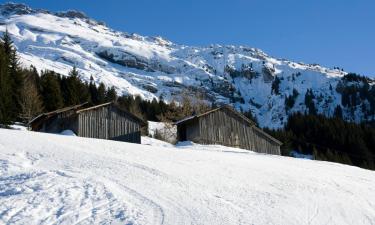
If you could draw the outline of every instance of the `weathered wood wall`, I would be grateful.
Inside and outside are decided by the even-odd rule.
[[[260,129],[256,127],[252,127],[252,128],[254,135],[254,144],[255,146],[254,151],[264,153],[277,155],[281,155],[280,145],[277,144],[265,135]]]
[[[200,117],[196,120],[186,124],[186,134],[187,140],[191,140],[198,143],[207,144],[218,144],[233,147],[237,147],[263,153],[274,154],[280,155],[280,146],[270,139],[260,131],[249,124],[245,122],[229,111],[223,109],[205,115]],[[198,132],[197,127],[199,127]]]
[[[65,130],[71,130],[76,133],[77,133],[78,129],[78,121],[77,117],[74,113],[74,111],[67,111],[62,113],[61,113],[50,117],[45,120],[43,120],[41,125],[39,125],[39,129],[36,129],[39,131],[49,133],[59,133]]]
[[[96,138],[103,139],[107,139],[130,142],[137,143],[141,143],[141,127],[140,123],[127,113],[122,111],[111,105],[101,107],[92,109],[80,112],[78,116],[78,135],[84,137]]]

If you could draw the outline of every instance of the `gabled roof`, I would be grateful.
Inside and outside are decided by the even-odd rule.
[[[109,102],[101,104],[86,108],[81,109],[76,111],[78,113],[79,113],[90,110],[102,107],[109,105],[110,105],[114,102]]]
[[[127,114],[137,121],[141,123],[142,125],[146,125],[147,124],[144,120],[133,114],[119,107],[113,102],[107,102],[102,104],[90,107],[81,109],[76,111],[77,114],[91,110],[92,110],[103,107],[110,105],[112,105],[116,107],[119,110]]]
[[[147,124],[144,120],[129,112],[116,106],[113,102],[109,102],[94,106],[85,108],[82,107],[88,104],[88,102],[85,102],[85,103],[78,105],[67,107],[53,111],[45,113],[43,113],[39,115],[30,121],[29,124],[30,124],[36,121],[45,117],[49,117],[57,114],[72,110],[74,110],[74,112],[78,114],[84,112],[91,110],[97,109],[98,108],[107,106],[112,104],[119,110],[126,113],[127,114],[137,121],[141,123],[142,125],[146,125]]]
[[[198,115],[195,115],[188,117],[185,118],[174,123],[176,124],[174,125],[178,125],[192,120],[196,118],[202,117],[211,113],[221,110],[229,110],[229,111],[245,121],[246,122],[251,125],[255,125],[255,122],[252,121],[242,114],[236,111],[236,110],[231,107],[227,105],[225,105],[208,111]]]
[[[282,145],[282,142],[281,142],[275,138],[265,132],[261,129],[256,126],[255,122],[249,119],[248,118],[231,107],[227,105],[225,105],[220,107],[219,107],[206,112],[198,115],[195,115],[188,117],[185,118],[176,122],[175,125],[179,125],[194,120],[194,119],[202,117],[219,110],[228,110],[237,116],[242,119],[246,122],[255,130],[260,133],[266,138],[275,143],[279,145]]]
[[[67,107],[59,109],[49,112],[43,113],[32,119],[29,123],[30,124],[43,117],[46,117],[58,114],[64,112],[72,110],[75,110],[80,108],[88,104],[88,102],[87,102],[77,105]]]

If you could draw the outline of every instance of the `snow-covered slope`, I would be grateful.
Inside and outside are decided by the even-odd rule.
[[[250,110],[255,114],[261,126],[280,127],[286,122],[288,114],[298,111],[306,111],[304,97],[307,89],[311,89],[318,98],[314,100],[319,113],[331,116],[336,106],[341,104],[341,96],[335,89],[341,77],[347,73],[337,69],[330,69],[319,66],[293,62],[287,60],[274,58],[258,49],[241,46],[227,46],[215,45],[204,47],[194,47],[175,44],[160,37],[147,37],[115,31],[104,25],[89,18],[82,13],[73,11],[62,13],[53,13],[42,10],[35,10],[21,4],[5,4],[0,7],[0,32],[8,29],[17,47],[21,59],[25,66],[33,65],[40,69],[50,69],[65,75],[76,65],[83,79],[88,80],[92,75],[96,82],[102,82],[109,86],[115,86],[120,93],[126,94],[139,95],[147,99],[158,98],[162,95],[165,100],[178,100],[181,93],[199,93],[212,102],[232,103],[237,109]],[[359,106],[358,112],[344,111],[344,116],[350,120],[360,121],[364,119]],[[285,98],[292,95],[294,88],[299,95],[295,98],[295,103],[291,109],[285,110]],[[272,91],[272,84],[277,76],[280,80],[280,95]],[[366,119],[373,119],[374,115]]]
[[[358,168],[332,163],[258,154],[251,152],[219,146],[182,145],[177,147],[145,137],[146,145],[142,145],[22,131],[15,131],[0,129],[0,224],[187,224],[340,224],[375,224],[375,172]]]

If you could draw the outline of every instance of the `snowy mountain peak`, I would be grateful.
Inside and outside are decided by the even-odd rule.
[[[91,19],[84,13],[79,11],[73,10],[68,10],[70,11],[63,12],[59,12],[54,15],[56,15],[60,17],[76,18],[85,19]]]
[[[21,3],[17,3],[9,2],[10,3],[1,4],[0,7],[0,14],[4,16],[16,15],[20,15],[29,14],[35,12],[35,11],[26,5]]]
[[[102,82],[108,86],[115,86],[118,92],[124,94],[139,95],[145,99],[162,98],[168,101],[179,100],[180,95],[188,93],[192,95],[199,94],[211,102],[231,104],[239,110],[251,110],[258,120],[261,126],[280,127],[284,125],[289,114],[296,112],[307,112],[313,103],[318,112],[332,117],[336,106],[342,106],[345,119],[355,121],[370,120],[375,118],[374,113],[363,113],[363,106],[351,110],[342,104],[342,95],[336,87],[347,73],[338,68],[330,69],[314,64],[305,64],[272,57],[258,49],[244,46],[223,45],[212,45],[205,47],[188,46],[176,44],[161,37],[149,37],[116,31],[88,17],[83,13],[75,11],[54,14],[44,10],[34,10],[23,4],[8,3],[0,6],[3,17],[0,20],[0,31],[8,30],[18,50],[21,60],[25,66],[33,65],[40,70],[53,70],[66,76],[75,65],[83,79],[88,80],[92,76],[97,83]],[[314,95],[309,107],[306,105],[306,94]],[[371,104],[364,101],[365,108]]]
[[[60,17],[72,18],[72,19],[76,18],[83,19],[88,19],[86,20],[93,22],[97,22],[86,15],[86,14],[80,11],[75,10],[71,10],[53,13],[49,12],[48,10],[38,9],[33,9],[26,5],[26,4],[21,3],[7,2],[9,3],[0,4],[0,14],[4,16],[18,15],[22,15],[38,13],[42,13],[54,15]]]

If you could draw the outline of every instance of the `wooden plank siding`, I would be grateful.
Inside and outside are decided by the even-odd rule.
[[[60,133],[64,130],[72,130],[77,136],[102,139],[107,139],[130,142],[137,143],[141,143],[141,126],[146,125],[146,123],[129,112],[120,109],[113,103],[110,102],[87,108],[82,108],[87,103],[56,110],[42,114],[33,119],[31,123],[32,130],[37,131],[51,133]]]
[[[116,107],[111,104],[111,105],[104,106],[88,110],[83,111],[78,113],[78,136],[85,137],[103,139],[107,139],[130,142],[137,143],[141,143],[141,126],[139,122],[126,112],[120,110]]]
[[[271,154],[280,155],[280,143],[278,143],[271,137],[267,135],[253,124],[241,118],[235,113],[234,113],[224,107],[219,110],[213,110],[212,112],[204,114],[188,121],[178,124],[178,132],[180,133],[184,132],[186,139],[197,143],[206,144],[218,144],[231,147],[234,147],[251,150],[257,152]]]
[[[45,120],[44,122],[40,124],[38,129],[42,132],[53,133],[59,133],[65,130],[71,130],[76,133],[77,133],[78,128],[78,124],[77,117],[72,111],[65,111],[67,112],[60,113],[56,115],[54,115]]]

